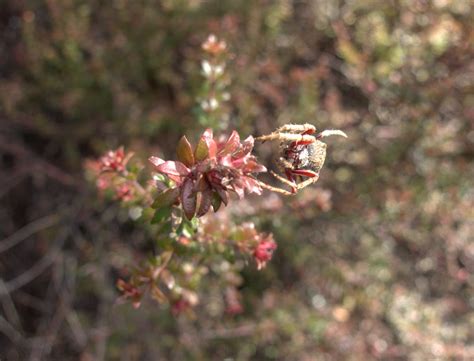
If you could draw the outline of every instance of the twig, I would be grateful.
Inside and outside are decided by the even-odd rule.
[[[48,216],[38,219],[28,224],[10,236],[1,241],[0,242],[0,253],[4,252],[24,240],[41,230],[52,226],[59,222],[59,217],[56,213]]]
[[[41,172],[65,185],[75,187],[79,185],[78,180],[71,175],[66,173],[62,170],[49,162],[39,157],[22,145],[7,139],[7,138],[0,135],[0,148],[6,152],[17,156],[26,159],[28,164],[32,164],[30,172],[36,171]]]
[[[69,234],[69,229],[65,226],[60,232],[60,234],[56,240],[57,245],[48,252],[44,257],[25,272],[13,279],[5,283],[3,289],[0,289],[0,296],[12,292],[30,282],[37,277],[43,272],[54,262],[58,255],[66,239]]]
[[[21,333],[16,330],[4,317],[0,315],[0,332],[2,333],[10,339],[13,343],[18,344],[25,344],[25,340]]]
[[[13,301],[10,296],[10,295],[6,290],[4,282],[0,278],[0,290],[4,291],[5,292],[3,296],[1,297],[2,304],[4,311],[5,314],[9,322],[22,331],[21,321]]]

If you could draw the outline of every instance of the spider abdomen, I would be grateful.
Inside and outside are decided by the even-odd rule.
[[[324,164],[326,156],[326,151],[327,145],[317,139],[316,141],[308,145],[307,146],[307,154],[308,152],[307,160],[304,165],[301,165],[303,169],[308,169],[313,170],[317,172],[321,169]]]

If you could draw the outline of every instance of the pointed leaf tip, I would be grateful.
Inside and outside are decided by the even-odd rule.
[[[202,135],[196,147],[194,155],[196,161],[202,161],[208,158],[214,158],[217,153],[217,145],[213,138],[213,133],[212,129],[208,128]]]
[[[190,167],[194,165],[194,156],[191,144],[190,143],[187,139],[186,136],[182,136],[178,144],[177,148],[177,152],[178,160],[180,161],[187,166]]]

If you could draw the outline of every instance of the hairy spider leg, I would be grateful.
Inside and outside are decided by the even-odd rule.
[[[316,132],[316,129],[314,125],[307,123],[305,124],[287,124],[282,126],[275,131],[277,133],[293,132],[298,133],[305,134],[306,131],[307,133],[306,134],[312,134]]]
[[[277,179],[281,182],[287,185],[291,188],[291,192],[292,194],[296,193],[298,185],[295,183],[284,178],[278,174],[272,171],[269,172]]]
[[[315,141],[314,137],[308,134],[303,134],[283,133],[279,133],[275,132],[273,133],[255,138],[255,140],[263,142],[267,141],[278,140],[288,142],[296,141],[297,142],[302,142],[302,144],[309,144],[314,142]]]
[[[309,129],[301,133],[302,138],[299,140],[291,142],[289,147],[294,148],[301,145],[307,145],[312,143],[316,140],[314,139],[302,136],[309,135],[315,133],[316,130],[314,129]],[[302,151],[302,149],[299,150],[294,152],[298,152],[298,153]]]

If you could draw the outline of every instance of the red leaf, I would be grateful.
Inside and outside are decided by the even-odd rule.
[[[244,189],[245,185],[242,179],[237,179],[232,186],[233,190],[236,192],[240,200],[241,199],[244,197]]]
[[[181,196],[182,206],[186,217],[189,221],[193,218],[196,211],[196,199],[197,195],[194,189],[194,183],[192,179],[186,178],[181,189]]]
[[[221,199],[223,203],[227,206],[228,202],[228,198],[227,191],[224,189],[219,187],[215,189]]]
[[[182,163],[178,161],[167,161],[155,167],[157,171],[166,175],[171,179],[178,183],[178,184],[181,183],[181,177],[183,177],[189,174],[190,173],[190,169],[188,168]]]
[[[242,143],[242,146],[240,150],[234,155],[234,158],[240,158],[244,157],[249,154],[252,150],[254,146],[254,140],[253,136],[249,135]]]
[[[191,167],[194,163],[194,158],[193,151],[191,145],[185,136],[183,136],[180,140],[177,147],[177,154],[178,160],[185,164],[186,166]]]
[[[265,172],[268,170],[264,166],[256,162],[256,160],[252,157],[249,159],[248,159],[245,165],[242,170],[246,173],[254,173]]]
[[[221,158],[219,158],[219,164],[223,166],[230,167],[234,167],[231,155],[226,155]]]
[[[223,156],[226,155],[230,154],[234,152],[241,146],[240,141],[240,137],[238,133],[234,130],[231,134],[223,147],[219,152],[219,155]]]
[[[242,177],[242,179],[245,185],[245,187],[249,193],[261,194],[262,192],[262,190],[260,186],[256,180],[250,177]]]
[[[150,156],[148,160],[156,167],[164,163],[166,162],[160,158],[155,156]]]
[[[202,216],[208,212],[211,206],[212,200],[212,194],[213,194],[210,188],[208,188],[202,192],[201,195],[200,205],[198,210],[197,213],[197,217],[201,217]]]

